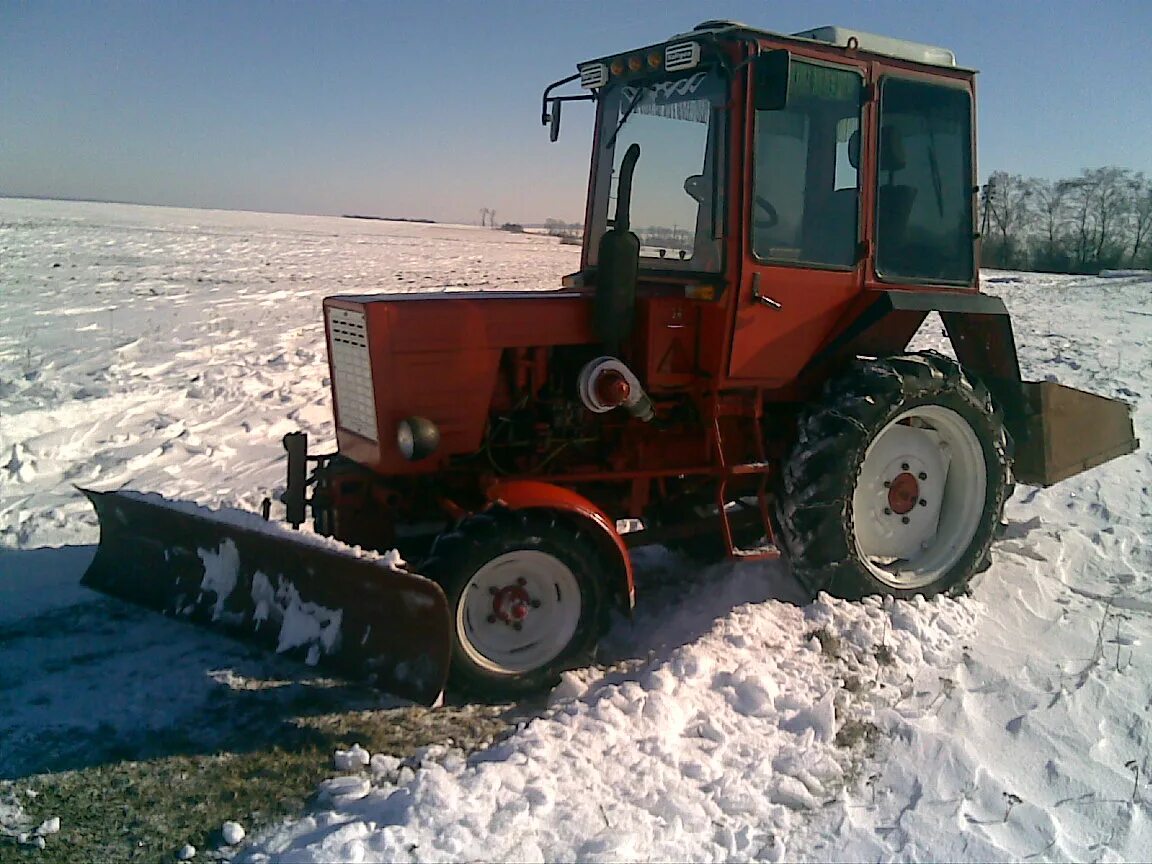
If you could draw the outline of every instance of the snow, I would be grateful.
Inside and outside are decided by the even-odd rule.
[[[371,755],[356,743],[348,750],[337,749],[334,756],[334,767],[341,771],[352,771],[368,766],[371,761]]]
[[[236,845],[243,841],[246,834],[245,830],[239,823],[232,821],[226,821],[221,828],[221,834],[226,845]]]
[[[1152,706],[1152,461],[1143,450],[1048,489],[1018,488],[991,569],[960,599],[805,603],[781,563],[750,562],[697,569],[659,548],[637,550],[638,606],[635,623],[617,619],[596,665],[571,671],[539,712],[500,742],[470,757],[443,746],[403,758],[354,749],[335,756],[335,775],[321,786],[314,811],[246,841],[240,856],[253,861],[406,860],[1143,860],[1152,846],[1151,767],[1146,717]],[[112,604],[77,585],[98,537],[94,515],[71,484],[153,491],[190,504],[252,511],[283,488],[282,434],[304,428],[317,450],[333,448],[320,298],[342,292],[551,287],[577,267],[578,250],[544,237],[453,226],[0,199],[0,285],[0,346],[0,739],[0,776],[21,776],[51,742],[145,734],[212,708],[211,689],[247,681],[252,661],[212,635],[133,609],[105,627]],[[1133,403],[1138,437],[1152,441],[1152,301],[1146,273],[1101,278],[988,272],[986,288],[1002,296],[1013,314],[1022,367],[1030,380],[1051,379]],[[328,610],[306,610],[289,635],[320,649]],[[15,802],[0,801],[3,829],[42,839]],[[42,615],[66,623],[57,638],[2,638],[36,625]],[[221,559],[205,578],[205,589],[225,594],[230,570]],[[915,344],[945,350],[940,323],[932,318]],[[267,614],[286,614],[293,606],[268,584]],[[157,663],[171,689],[157,699]]]

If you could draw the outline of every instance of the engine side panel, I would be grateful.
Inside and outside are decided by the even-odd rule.
[[[335,297],[324,300],[337,427],[337,443],[342,454],[377,472],[392,475],[432,473],[442,468],[449,455],[475,452],[481,445],[496,384],[501,354],[505,348],[583,344],[592,341],[590,296],[568,292],[526,292],[515,294],[456,293],[439,295],[380,295],[373,297]],[[409,416],[428,417],[442,432],[438,451],[424,460],[411,462],[403,458],[394,439],[398,422]],[[332,320],[341,316],[340,309],[365,315],[370,387],[363,384],[363,373],[346,365],[351,354],[340,347]],[[375,440],[365,433],[371,430],[360,405],[366,392],[374,399]],[[345,408],[342,400],[356,398],[356,409]],[[347,381],[362,382],[354,389]]]

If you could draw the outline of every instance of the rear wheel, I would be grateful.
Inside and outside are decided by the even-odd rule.
[[[448,599],[453,635],[450,681],[457,687],[486,698],[506,698],[552,686],[563,670],[586,660],[600,633],[603,603],[604,565],[572,521],[553,511],[493,509],[464,518],[453,530],[438,537],[421,571],[442,586]]]
[[[986,388],[970,380],[952,360],[933,352],[859,362],[847,375],[831,384],[824,400],[801,417],[799,440],[786,464],[776,514],[782,540],[795,573],[808,589],[853,598],[876,593],[905,597],[958,591],[989,564],[989,552],[1010,486],[1008,439]]]

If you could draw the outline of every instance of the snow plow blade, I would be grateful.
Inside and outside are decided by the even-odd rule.
[[[1130,406],[1124,401],[1104,397],[1048,381],[1023,383],[1026,423],[1023,442],[1018,443],[1013,469],[1017,480],[1028,485],[1049,486],[1118,457],[1134,452],[1141,442],[1135,437]]]
[[[450,660],[449,616],[444,592],[432,581],[344,551],[322,539],[292,534],[243,511],[216,511],[136,493],[98,492],[81,489],[95,507],[100,523],[100,541],[95,558],[81,581],[88,587],[177,617],[229,631],[324,665],[352,677],[368,679],[389,692],[429,705],[441,699]]]

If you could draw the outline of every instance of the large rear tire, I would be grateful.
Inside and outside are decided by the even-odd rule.
[[[587,660],[602,630],[605,568],[595,549],[579,537],[579,528],[570,518],[554,511],[533,509],[516,511],[498,507],[464,518],[453,530],[439,536],[420,572],[440,584],[447,596],[453,639],[449,678],[451,686],[486,699],[512,698],[555,685],[562,671]]]
[[[954,361],[933,352],[858,361],[847,374],[829,384],[824,399],[799,418],[799,439],[784,467],[776,512],[777,527],[796,576],[813,594],[822,590],[847,599],[881,593],[902,597],[961,592],[976,573],[985,570],[1011,482],[1008,437],[986,387],[968,378]]]

